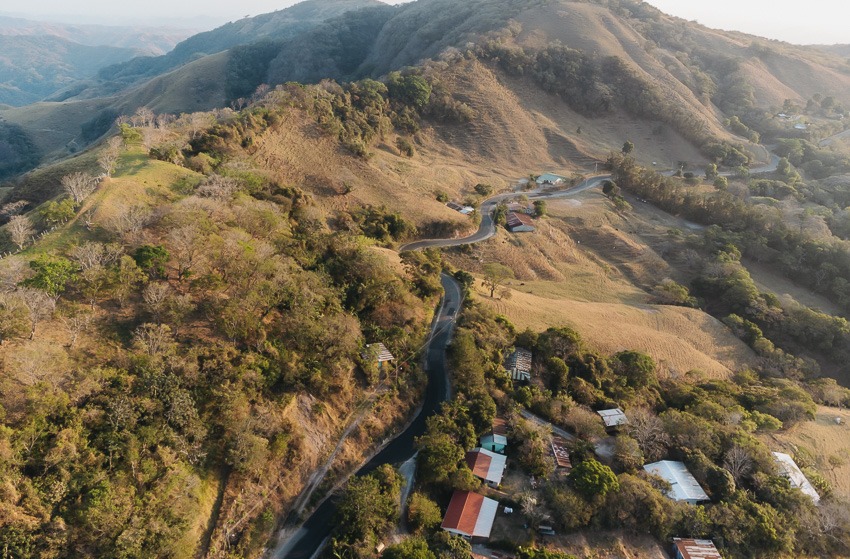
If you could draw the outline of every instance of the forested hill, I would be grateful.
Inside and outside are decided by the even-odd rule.
[[[177,114],[220,108],[251,97],[260,85],[272,87],[291,81],[316,83],[324,79],[347,81],[385,76],[389,72],[434,59],[450,67],[458,57],[482,61],[500,86],[508,78],[533,78],[535,89],[560,97],[570,108],[591,119],[623,112],[673,131],[705,153],[717,140],[741,144],[729,162],[765,156],[746,141],[756,139],[753,130],[777,131],[772,118],[789,104],[804,104],[815,95],[833,98],[836,108],[850,107],[850,69],[843,58],[811,47],[801,47],[737,33],[721,32],[666,15],[645,3],[628,0],[571,1],[567,0],[420,0],[392,7],[373,0],[312,0],[272,14],[244,19],[186,40],[165,57],[142,57],[104,69],[99,78],[74,85],[52,99],[63,103],[1,114],[8,122],[20,125],[43,155],[62,156],[102,135],[114,118],[145,106],[159,113]],[[466,101],[473,108],[495,104],[486,90]],[[521,101],[528,98],[527,92],[511,92]],[[42,134],[42,130],[56,130],[60,133]]]
[[[178,44],[171,52],[159,57],[141,57],[129,62],[106,68],[100,73],[101,80],[110,81],[116,80],[126,82],[155,76],[174,69],[194,59],[223,51],[238,45],[249,44],[264,40],[279,40],[291,38],[316,26],[325,20],[339,16],[347,12],[373,6],[385,6],[381,2],[374,0],[308,0],[286,9],[228,23],[216,29],[195,35]]]

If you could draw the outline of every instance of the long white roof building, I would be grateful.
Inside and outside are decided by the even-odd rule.
[[[645,465],[643,470],[660,477],[666,481],[671,485],[671,489],[667,494],[668,497],[677,501],[684,501],[693,504],[697,504],[698,502],[711,500],[687,468],[683,462],[665,460],[654,463]]]
[[[778,452],[773,452],[773,456],[779,468],[781,474],[789,480],[791,486],[800,490],[811,498],[815,504],[819,504],[820,496],[789,454]]]

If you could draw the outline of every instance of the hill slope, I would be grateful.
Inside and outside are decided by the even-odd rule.
[[[106,66],[128,60],[143,53],[141,50],[115,47],[81,45],[55,36],[12,36],[0,34],[0,103],[11,105],[26,105],[43,99],[75,81],[93,76],[100,69]]]

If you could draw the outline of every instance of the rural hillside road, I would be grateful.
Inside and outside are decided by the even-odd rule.
[[[481,221],[478,231],[469,236],[455,239],[437,239],[417,241],[401,246],[399,251],[419,250],[436,247],[447,247],[478,243],[496,235],[496,225],[493,219],[493,213],[497,205],[504,200],[522,195],[526,196],[531,200],[547,200],[573,196],[590,189],[611,177],[610,175],[599,175],[587,179],[578,186],[566,190],[548,191],[541,189],[505,193],[494,196],[484,201],[480,206]]]
[[[437,316],[432,325],[431,335],[426,351],[426,370],[428,374],[428,382],[422,407],[414,419],[402,433],[393,439],[363,466],[357,471],[356,475],[368,474],[383,464],[400,465],[412,458],[415,453],[414,439],[425,433],[425,419],[438,411],[441,404],[450,397],[446,348],[452,338],[457,314],[462,302],[462,291],[460,286],[450,275],[442,274],[441,281],[445,293]],[[336,499],[333,495],[318,506],[308,519],[289,537],[282,541],[267,556],[276,559],[310,559],[321,549],[333,530],[336,511]]]

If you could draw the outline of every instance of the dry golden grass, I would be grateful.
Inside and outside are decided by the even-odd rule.
[[[770,268],[746,258],[743,262],[756,284],[760,290],[770,292],[776,295],[785,302],[795,302],[832,315],[840,316],[844,314],[843,310],[826,298],[802,286],[796,284],[790,280],[778,274]]]
[[[786,431],[764,437],[766,443],[775,451],[785,452],[792,455],[798,448],[806,451],[816,459],[816,469],[828,479],[834,491],[845,498],[850,498],[850,410],[820,406],[818,410],[816,420],[799,424]],[[837,416],[842,419],[841,425],[834,423]],[[830,463],[831,457],[835,464]]]
[[[699,310],[653,304],[645,288],[676,272],[645,242],[644,237],[666,231],[670,221],[653,222],[654,214],[637,211],[625,219],[611,211],[609,202],[597,192],[588,191],[575,198],[549,202],[550,217],[537,221],[538,231],[516,235],[500,230],[495,238],[472,248],[469,252],[453,251],[448,258],[458,267],[480,273],[484,262],[501,262],[515,271],[516,279],[510,281],[511,298],[491,300],[479,285],[474,296],[521,328],[528,327],[539,331],[551,326],[568,325],[578,330],[590,346],[606,354],[628,349],[644,351],[656,360],[663,375],[678,377],[696,368],[713,377],[725,377],[753,362],[756,356],[720,322]]]

